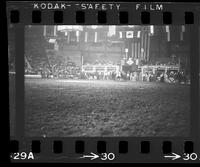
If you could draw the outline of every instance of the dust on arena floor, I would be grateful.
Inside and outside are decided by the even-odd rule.
[[[45,79],[29,79],[25,78],[25,96],[26,130],[25,135],[30,136],[57,137],[80,136],[133,136],[137,137],[156,136],[163,136],[167,137],[171,136],[188,136],[190,131],[190,90],[189,85],[141,82],[109,81],[92,81]],[[12,87],[14,82],[9,85]],[[10,113],[13,115],[14,110]],[[12,120],[10,124],[14,124]],[[12,129],[10,133],[14,133]]]

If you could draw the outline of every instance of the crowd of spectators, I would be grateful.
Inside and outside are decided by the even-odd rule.
[[[28,74],[36,74],[41,75],[42,78],[55,78],[72,79],[76,79],[97,80],[113,80],[128,81],[126,80],[135,81],[154,82],[181,83],[188,83],[189,81],[189,77],[182,71],[179,72],[175,70],[168,70],[167,72],[163,71],[156,70],[156,72],[148,71],[144,73],[141,72],[141,70],[131,71],[121,71],[117,70],[103,71],[90,72],[82,71],[81,67],[72,62],[63,63],[59,64],[57,64],[50,68],[49,64],[45,63],[36,69],[31,69],[25,68],[25,73]],[[108,64],[113,65],[112,63],[107,64],[110,65]],[[98,64],[99,66],[99,61]]]
[[[81,75],[81,69],[80,67],[75,65],[76,64],[70,63],[72,64],[62,64],[56,65],[50,68],[48,65],[44,65],[44,67],[38,72],[41,74],[42,78],[56,78],[75,79],[79,79]]]
[[[156,73],[151,72],[147,72],[144,74],[143,75],[141,71],[129,72],[118,71],[104,72],[86,73],[82,73],[83,76],[82,79],[97,80],[113,80],[128,81],[126,80],[134,81],[153,82],[157,82],[176,83],[189,83],[190,81],[189,76],[185,75],[186,74],[182,71],[178,72],[179,71],[170,71],[170,70],[166,72],[162,71],[156,71]]]
[[[167,72],[161,71],[156,71],[156,72],[154,75],[153,72],[147,72],[141,77],[143,77],[142,80],[145,81],[151,82],[154,81],[170,83],[189,83],[190,81],[189,76],[187,75],[182,71],[178,71],[168,70]]]
[[[141,71],[130,72],[118,71],[98,72],[87,72],[81,71],[81,67],[74,65],[67,65],[69,66],[62,65],[58,66],[60,65],[54,67],[53,70],[48,67],[48,65],[45,65],[38,70],[30,70],[26,69],[26,74],[36,74],[41,75],[42,78],[53,78],[72,79],[76,79],[97,80],[109,80],[128,81],[126,80],[134,81],[155,82],[180,83],[185,83],[189,82],[189,78],[183,71],[177,72],[179,71],[166,71],[168,72],[160,71],[156,71],[156,73],[150,72],[146,72],[142,75]]]

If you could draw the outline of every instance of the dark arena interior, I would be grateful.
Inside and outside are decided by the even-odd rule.
[[[86,136],[90,137],[99,136],[111,137],[115,136],[146,137],[181,137],[190,135],[190,59],[189,30],[184,26],[25,26],[25,51],[24,55],[25,69],[24,73],[25,91],[25,135],[33,137],[67,137]],[[15,110],[15,49],[14,40],[15,36],[12,26],[10,26],[8,39],[9,63],[9,83],[10,115],[11,135],[15,136],[15,115],[17,114]]]

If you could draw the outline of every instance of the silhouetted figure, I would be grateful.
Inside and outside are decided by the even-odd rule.
[[[164,82],[164,74],[161,74],[160,81],[160,82]]]

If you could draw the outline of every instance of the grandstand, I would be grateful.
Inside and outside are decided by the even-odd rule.
[[[189,54],[190,50],[188,42],[189,40],[189,30],[187,30],[185,26],[163,26],[27,26],[25,35],[26,39],[25,54],[25,74],[37,74],[43,77],[76,78],[81,79],[85,73],[107,73],[116,73],[120,71],[126,75],[129,73],[139,72],[138,76],[143,74],[142,70],[147,66],[152,66],[161,65],[178,67],[179,71],[183,71],[185,75],[190,76],[190,65]]]

